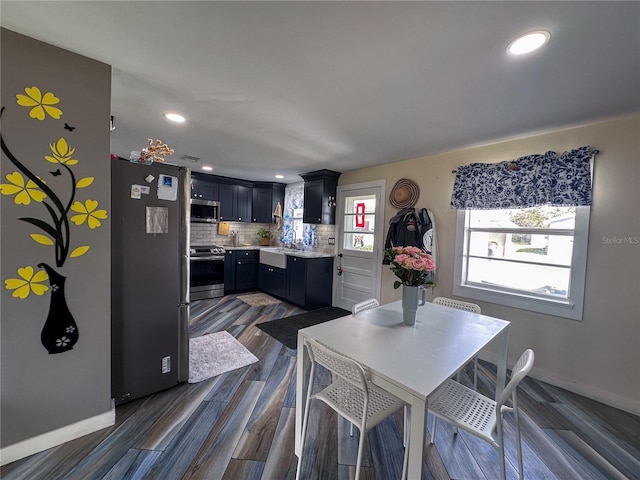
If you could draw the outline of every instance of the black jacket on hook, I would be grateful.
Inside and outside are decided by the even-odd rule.
[[[385,244],[385,250],[392,247],[401,246],[415,246],[425,250],[428,254],[433,254],[434,246],[434,229],[433,220],[429,214],[427,209],[423,208],[418,212],[413,208],[407,208],[400,211],[388,221],[390,225]],[[389,260],[384,257],[383,264],[390,264]]]
[[[420,227],[420,220],[419,216],[416,212],[415,208],[407,208],[399,211],[389,222],[389,229],[385,244],[385,250],[392,247],[403,246],[415,246],[423,249],[422,237]],[[390,264],[389,259],[383,258],[383,264]]]

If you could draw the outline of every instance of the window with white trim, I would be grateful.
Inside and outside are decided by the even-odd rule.
[[[454,287],[453,291],[455,295],[577,320],[582,318],[590,206],[565,207],[539,206],[524,209],[458,210]]]

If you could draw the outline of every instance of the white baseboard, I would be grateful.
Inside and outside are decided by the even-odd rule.
[[[597,388],[587,384],[578,383],[573,380],[559,376],[555,373],[535,367],[535,364],[529,375],[534,378],[569,391],[636,415],[640,415],[640,400],[636,399],[623,397]],[[481,358],[492,363],[496,363],[497,357],[490,352],[482,352]],[[511,368],[513,364],[517,359],[509,359],[508,368]]]
[[[0,449],[0,465],[5,465],[12,462],[86,435],[115,424],[115,408],[112,402],[111,410],[107,412],[72,424],[28,439]]]

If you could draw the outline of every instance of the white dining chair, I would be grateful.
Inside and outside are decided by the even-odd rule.
[[[296,480],[300,480],[300,475],[303,458],[305,436],[307,431],[310,405],[311,400],[316,399],[324,402],[338,414],[359,427],[360,433],[356,465],[355,480],[359,480],[363,449],[366,432],[406,405],[404,401],[370,382],[367,378],[365,371],[359,363],[332,350],[313,340],[306,340],[305,346],[311,361],[311,366],[303,419],[300,453],[296,473]],[[333,380],[331,384],[316,394],[312,394],[316,365],[321,365],[331,371]],[[408,446],[404,454],[402,480],[406,478],[408,455]]]
[[[379,306],[379,302],[375,298],[371,298],[364,301],[354,304],[352,308],[352,314],[354,315],[362,311],[371,309]],[[355,424],[351,423],[350,428],[350,436],[353,436],[353,430]],[[406,418],[406,411],[405,416]],[[405,426],[406,428],[406,423]]]
[[[352,314],[354,315],[362,311],[377,307],[379,306],[379,302],[375,298],[371,298],[361,302],[354,304],[352,308]]]
[[[441,305],[460,310],[468,311],[474,313],[481,313],[481,308],[478,304],[442,297],[437,297],[433,299],[432,303]],[[477,356],[473,358],[473,382],[474,390],[477,390],[477,377],[478,359]],[[457,381],[460,382],[460,370],[457,373]]]
[[[500,480],[506,480],[506,472],[504,448],[504,420],[503,416],[505,412],[513,411],[515,419],[519,480],[523,479],[523,465],[521,439],[519,421],[519,412],[516,391],[518,385],[528,374],[534,363],[534,350],[528,349],[522,355],[513,367],[511,379],[496,401],[477,392],[453,380],[448,380],[429,400],[429,411],[437,417],[488,442],[499,451],[500,459]],[[431,443],[434,442],[437,424],[435,421],[431,436]],[[510,396],[513,406],[506,406]]]

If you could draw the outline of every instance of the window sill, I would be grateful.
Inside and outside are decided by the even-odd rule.
[[[569,300],[557,299],[547,299],[514,293],[491,290],[476,286],[464,285],[454,285],[453,290],[454,295],[506,306],[519,309],[581,321],[582,319],[582,305],[577,305]]]

